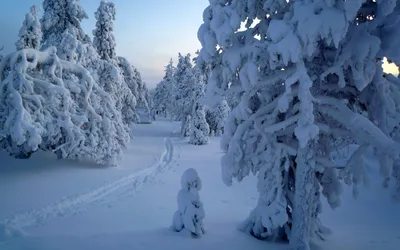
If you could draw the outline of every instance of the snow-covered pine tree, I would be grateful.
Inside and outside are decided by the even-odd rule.
[[[0,49],[0,64],[1,62],[1,61],[3,58],[4,57],[2,53],[1,52],[4,48],[4,47],[3,45]]]
[[[168,107],[167,109],[168,104],[166,95],[168,90],[166,87],[165,80],[163,79],[162,81],[157,84],[154,92],[153,99],[154,110],[157,116],[163,116],[165,119],[168,115],[168,111],[169,113]]]
[[[340,205],[341,179],[353,185],[355,190],[363,182],[365,173],[362,158],[368,147],[374,147],[380,159],[381,172],[386,181],[391,177],[397,180],[395,196],[399,198],[399,146],[397,133],[400,122],[399,81],[396,77],[383,73],[381,60],[385,57],[399,65],[400,51],[398,47],[400,27],[398,18],[400,7],[397,1],[383,1],[365,0],[343,1],[336,0],[326,1],[247,0],[241,1],[218,0],[210,2],[203,15],[204,24],[199,29],[198,36],[202,46],[198,63],[214,63],[209,83],[208,93],[218,96],[233,88],[241,95],[233,95],[238,103],[229,115],[221,145],[226,155],[222,158],[223,180],[228,185],[232,185],[233,178],[240,181],[251,173],[258,174],[259,202],[243,225],[244,230],[259,238],[289,238],[292,249],[308,250],[310,237],[323,237],[324,230],[317,216],[321,210],[320,192],[326,197],[331,207]],[[350,158],[342,171],[331,158],[332,153],[355,143],[360,146]],[[246,29],[238,31],[243,21]]]
[[[118,67],[122,73],[123,79],[126,85],[129,89],[132,95],[129,97],[131,103],[133,115],[132,116],[134,123],[139,123],[140,119],[137,113],[136,109],[138,97],[139,96],[136,76],[136,71],[135,73],[134,68],[125,57],[117,57],[117,61]]]
[[[25,19],[20,29],[18,34],[19,38],[17,42],[16,43],[16,49],[19,50],[29,48],[35,49],[39,49],[41,44],[42,34],[41,25],[37,15],[40,9],[38,6],[33,6],[30,8],[30,12],[25,15]]]
[[[162,81],[157,85],[155,91],[153,100],[154,104],[154,109],[157,114],[166,117],[172,117],[174,113],[174,99],[175,97],[173,92],[175,88],[175,77],[174,79],[175,69],[171,58],[169,63],[165,69],[165,74]]]
[[[224,129],[226,121],[230,112],[230,108],[226,100],[224,99],[222,99],[217,105],[214,111],[213,111],[215,119],[215,128],[213,128],[214,131],[216,136],[220,136],[224,133]]]
[[[0,104],[1,116],[0,123],[2,128],[0,141],[3,147],[16,157],[27,157],[39,148],[48,151],[52,151],[60,158],[66,158],[80,160],[91,160],[101,164],[117,164],[123,150],[129,143],[132,130],[132,124],[137,116],[135,110],[136,101],[116,66],[111,63],[101,59],[80,26],[80,21],[85,15],[77,0],[70,0],[50,1],[43,1],[44,15],[41,20],[44,38],[43,50],[24,49],[8,55],[0,64],[0,77],[4,87],[1,93],[4,97]],[[14,117],[23,117],[18,120]]]
[[[178,210],[174,213],[173,219],[172,228],[178,232],[185,230],[189,231],[193,235],[198,237],[205,233],[203,222],[204,217],[205,219],[205,214],[202,202],[200,201],[199,192],[202,187],[202,183],[200,178],[196,170],[192,168],[188,168],[182,175],[181,180],[181,189],[177,196]]]
[[[201,145],[208,144],[209,141],[210,129],[206,119],[206,113],[204,105],[201,104],[201,98],[204,96],[205,86],[202,75],[198,70],[198,68],[193,68],[192,72],[193,71],[195,75],[195,81],[192,85],[191,91],[191,98],[187,100],[189,100],[189,104],[191,108],[191,121],[189,133],[190,136],[189,143],[196,145]]]
[[[151,106],[152,104],[148,87],[147,86],[146,82],[143,81],[142,84],[142,88],[143,104],[146,116],[149,123],[151,123],[152,119],[151,117],[152,112],[152,108]]]
[[[80,22],[84,19],[88,18],[87,14],[79,4],[79,0],[43,0],[43,10],[44,12],[41,21],[42,30],[43,34],[42,47],[45,48],[52,46],[56,46],[58,55],[62,53],[67,54],[66,39],[74,38],[78,41],[84,43],[89,43],[90,39],[84,32],[81,26]],[[68,44],[71,46],[74,44]]]
[[[151,90],[149,90],[149,89],[146,82],[144,82],[144,96],[147,103],[150,116],[150,121],[152,121],[154,116],[154,107],[152,95]]]
[[[150,115],[150,109],[149,105],[147,101],[148,90],[146,85],[144,81],[142,80],[140,72],[134,67],[133,68],[135,77],[137,85],[138,96],[137,99],[137,108],[140,109],[138,108],[142,109],[144,116],[144,120],[149,121],[151,120]]]
[[[116,58],[116,43],[115,38],[113,33],[114,29],[114,23],[116,16],[116,9],[114,3],[110,2],[105,2],[105,0],[100,1],[100,5],[95,13],[95,17],[97,21],[96,23],[96,27],[93,31],[93,44],[99,54],[101,59],[114,63]]]
[[[215,115],[212,109],[208,108],[210,107],[205,107],[205,115],[206,121],[209,126],[210,130],[210,137],[212,133],[212,137],[215,136],[215,130],[217,126],[215,120]]]
[[[182,137],[189,136],[191,134],[192,128],[191,130],[192,123],[192,119],[191,115],[187,115],[184,121],[182,122],[181,133],[180,133]]]
[[[224,127],[228,116],[231,110],[225,98],[222,98],[216,105],[213,109],[208,107],[205,112],[206,112],[206,120],[210,128],[210,136],[212,132],[214,136],[220,136],[222,135],[224,131]]]
[[[183,121],[182,126],[185,126],[184,123],[186,117],[191,114],[193,107],[191,104],[192,94],[192,88],[195,83],[195,77],[194,73],[192,69],[192,65],[190,57],[190,53],[183,57],[180,53],[179,55],[179,59],[174,77],[176,82],[176,85],[174,89],[175,99],[175,107],[174,109],[176,120]],[[188,136],[187,134],[183,136]]]
[[[122,120],[121,111],[117,109],[113,97],[104,90],[88,70],[81,66],[61,59],[56,56],[56,47],[50,47],[45,50],[24,49],[8,55],[0,62],[0,80],[2,87],[0,93],[0,145],[12,155],[19,158],[25,158],[39,149],[55,153],[58,157],[77,160],[90,160],[98,163],[116,165],[130,138],[125,125]],[[118,81],[115,74],[104,73],[109,76],[103,79],[113,83]],[[109,67],[104,69],[112,70],[113,66]]]
[[[193,115],[191,121],[190,132],[190,136],[189,143],[195,145],[201,145],[208,144],[209,142],[209,137],[210,131],[209,126],[206,121],[205,114],[204,106],[201,104],[197,102],[195,106]]]

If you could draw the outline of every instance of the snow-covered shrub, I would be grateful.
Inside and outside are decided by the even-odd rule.
[[[320,189],[332,207],[340,204],[340,182],[345,179],[356,188],[363,183],[364,168],[362,158],[368,147],[374,147],[380,159],[381,172],[385,180],[397,179],[399,155],[399,141],[394,132],[400,124],[399,80],[393,76],[383,73],[381,60],[385,57],[390,61],[400,64],[400,50],[398,46],[400,29],[399,6],[397,1],[356,0],[352,1],[289,1],[281,0],[259,1],[250,0],[238,1],[211,1],[203,15],[204,24],[200,27],[198,34],[202,47],[197,64],[213,64],[212,72],[208,82],[207,93],[217,97],[227,95],[233,109],[228,118],[221,144],[225,154],[222,160],[223,181],[228,185],[232,185],[234,179],[240,181],[251,173],[258,175],[259,202],[242,228],[257,237],[289,239],[292,248],[298,250],[308,250],[310,237],[323,237],[324,230],[317,216],[321,210]],[[331,158],[332,153],[355,143],[360,146],[350,158],[346,167],[342,171]],[[245,29],[240,29],[241,22],[245,22]],[[219,98],[210,98],[216,102]]]
[[[101,59],[111,62],[114,62],[116,58],[116,43],[115,38],[113,33],[114,27],[113,21],[115,21],[116,15],[116,11],[114,3],[110,2],[106,2],[103,0],[100,3],[100,5],[95,13],[95,17],[97,21],[96,24],[96,28],[93,32],[94,39],[93,40],[93,44],[99,54]]]
[[[173,217],[173,221],[172,228],[178,232],[185,230],[189,231],[195,236],[200,236],[205,233],[203,222],[204,217],[205,219],[205,214],[202,202],[200,200],[199,191],[201,190],[202,186],[201,180],[196,170],[192,168],[188,168],[182,175],[181,180],[181,189],[177,196],[178,209],[175,213]]]
[[[30,12],[25,15],[25,19],[22,26],[19,31],[19,35],[18,33],[19,38],[17,42],[16,43],[16,49],[19,50],[28,48],[39,49],[40,47],[42,36],[41,25],[37,15],[40,9],[38,6],[33,6],[30,8]]]
[[[209,142],[209,138],[210,130],[205,118],[205,113],[203,105],[197,104],[192,118],[192,122],[190,130],[190,136],[189,143],[192,144],[197,145],[201,145],[208,144]]]
[[[102,89],[86,69],[76,64],[57,58],[55,47],[51,47],[41,52],[31,49],[20,50],[5,57],[0,66],[0,79],[1,83],[0,96],[0,123],[2,127],[0,131],[0,140],[3,147],[14,156],[27,156],[40,148],[47,151],[52,151],[61,158],[84,160],[91,160],[101,164],[115,164],[129,141],[127,130],[121,118],[120,110],[116,110],[116,104],[111,95]]]

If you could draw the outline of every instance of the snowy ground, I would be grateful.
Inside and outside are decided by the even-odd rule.
[[[67,161],[57,161],[49,154],[35,154],[31,160],[15,160],[0,152],[0,220],[22,230],[23,235],[15,231],[9,233],[8,237],[0,225],[0,249],[10,250],[19,249],[55,250],[88,249],[104,250],[109,249],[130,249],[141,250],[164,249],[185,250],[189,249],[270,250],[287,249],[286,245],[269,243],[257,240],[236,230],[236,226],[246,217],[257,201],[254,176],[241,183],[228,188],[221,182],[219,161],[221,156],[218,138],[213,138],[208,146],[190,146],[186,141],[174,136],[179,129],[179,124],[166,121],[159,121],[152,124],[137,125],[137,136],[120,167],[108,168]],[[389,193],[379,187],[379,180],[372,180],[369,189],[363,189],[358,200],[354,201],[348,190],[343,199],[343,206],[333,213],[326,205],[322,221],[334,231],[329,240],[318,244],[322,249],[333,250],[381,249],[388,250],[400,249],[400,205],[395,205],[390,202]],[[176,233],[169,230],[173,214],[177,208],[176,195],[180,188],[180,177],[183,171],[190,167],[196,168],[203,182],[203,188],[200,193],[206,213],[205,225],[207,232],[201,239],[193,239],[181,233]],[[371,166],[375,162],[371,159]]]

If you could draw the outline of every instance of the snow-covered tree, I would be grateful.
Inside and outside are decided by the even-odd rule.
[[[57,56],[55,46],[42,51],[31,49],[24,49],[8,55],[0,62],[0,80],[1,84],[0,97],[0,139],[1,147],[6,149],[10,154],[20,158],[25,158],[39,149],[55,153],[58,157],[79,160],[89,160],[102,164],[116,164],[130,140],[128,129],[122,119],[121,111],[116,108],[117,104],[112,96],[103,89],[108,86],[102,86],[92,77],[92,73],[83,67],[68,61],[62,60]],[[118,82],[118,74],[108,73],[101,77],[112,83]],[[106,70],[116,71],[111,64]]]
[[[40,9],[38,6],[33,6],[30,8],[30,12],[25,15],[25,19],[20,29],[18,34],[19,38],[17,42],[16,43],[16,49],[19,50],[28,48],[39,49],[40,47],[42,36],[41,25],[37,15]]]
[[[166,94],[168,90],[166,87],[166,83],[165,85],[164,80],[163,80],[157,84],[154,92],[153,99],[154,110],[156,114],[162,116],[166,118],[168,114],[170,109],[166,108],[168,107],[167,97],[166,99]]]
[[[181,133],[180,133],[182,137],[185,137],[190,136],[191,133],[192,119],[191,115],[187,115],[184,121],[183,122],[183,126],[181,128]]]
[[[3,45],[0,49],[0,62],[1,64],[1,60],[3,59],[3,54],[1,54],[1,52],[4,48],[4,47]]]
[[[194,112],[193,116],[191,120],[190,135],[189,143],[192,144],[197,145],[201,145],[208,144],[209,142],[209,137],[210,131],[209,126],[206,121],[205,114],[204,106],[198,103],[197,102]]]
[[[63,0],[55,1],[45,0],[43,4],[45,14],[41,20],[43,31],[43,43],[41,51],[32,48],[19,50],[6,56],[0,63],[1,98],[0,107],[0,145],[17,158],[26,158],[39,149],[55,153],[58,157],[79,160],[88,160],[103,164],[116,165],[132,136],[133,123],[139,121],[136,111],[137,79],[139,73],[123,58],[117,58],[118,61],[110,62],[102,59],[80,26],[80,22],[86,15],[80,6],[78,0]],[[145,85],[143,97],[148,99]]]
[[[145,117],[146,116],[145,120],[149,121],[151,120],[150,113],[150,107],[148,101],[148,89],[145,82],[142,81],[141,75],[139,71],[134,67],[135,77],[137,85],[138,96],[137,99],[137,107],[142,109],[144,112]]]
[[[207,94],[215,96],[214,103],[223,95],[233,88],[237,94],[232,95],[237,103],[229,115],[221,145],[225,153],[222,160],[223,180],[228,185],[232,185],[233,179],[240,181],[251,173],[258,175],[259,202],[241,228],[258,238],[288,238],[292,249],[308,250],[310,237],[322,237],[325,230],[317,217],[321,210],[320,194],[326,197],[331,207],[340,205],[341,180],[353,185],[355,191],[363,182],[365,173],[362,158],[368,147],[373,147],[380,160],[381,172],[385,180],[395,179],[395,196],[399,198],[399,146],[397,133],[400,122],[399,81],[396,77],[383,73],[381,59],[385,57],[399,65],[400,51],[398,47],[400,27],[398,19],[400,8],[396,1],[355,0],[351,1],[332,0],[328,1],[245,0],[241,1],[218,0],[210,2],[203,15],[204,24],[200,27],[198,34],[202,47],[197,63],[213,63],[213,69],[208,83]],[[331,157],[332,153],[355,143],[359,146],[344,168],[338,167]],[[241,22],[245,22],[245,30],[239,30]]]
[[[93,61],[89,66],[93,79],[97,82],[102,89],[109,94],[114,101],[116,109],[121,113],[123,122],[127,127],[127,131],[132,135],[132,130],[135,123],[138,123],[139,119],[136,110],[136,99],[132,93],[126,82],[124,77],[123,72],[112,63],[101,59],[96,59],[98,60]]]
[[[174,76],[175,72],[175,68],[171,59],[169,63],[165,69],[165,75],[160,83],[156,87],[154,95],[153,100],[154,109],[156,113],[165,117],[169,116],[172,117],[174,113],[174,99],[175,97],[173,92],[175,88],[175,84],[176,84]]]
[[[217,105],[215,109],[212,113],[213,113],[213,118],[214,124],[212,124],[216,127],[211,128],[210,126],[210,129],[214,131],[216,136],[221,136],[224,132],[224,127],[228,116],[230,112],[230,108],[226,100],[224,99],[217,104]]]
[[[44,12],[41,21],[43,36],[43,49],[52,46],[56,46],[58,50],[57,53],[61,53],[61,48],[65,49],[65,40],[63,44],[62,43],[66,36],[71,36],[80,42],[86,43],[91,42],[89,38],[84,32],[81,26],[80,22],[84,19],[88,18],[87,14],[79,4],[79,0],[43,0],[43,10]]]
[[[98,53],[102,59],[107,61],[114,62],[116,57],[116,43],[115,38],[113,33],[114,29],[114,23],[116,16],[116,9],[114,3],[110,2],[106,2],[103,0],[100,3],[100,5],[95,13],[95,17],[97,21],[96,24],[96,28],[93,32],[94,39],[93,40],[93,44],[97,50]]]
[[[129,89],[132,95],[129,101],[131,102],[132,106],[136,107],[131,111],[135,114],[132,114],[134,122],[137,124],[140,120],[136,110],[138,95],[139,97],[137,86],[136,72],[135,72],[134,68],[125,57],[117,57],[118,68],[120,69],[126,85]]]
[[[216,118],[214,113],[213,110],[208,107],[205,107],[205,115],[206,121],[209,126],[210,130],[210,136],[215,136],[215,130],[217,126],[215,125],[217,124],[215,120]]]
[[[193,105],[189,105],[192,104],[192,88],[196,81],[190,58],[190,54],[183,56],[179,53],[179,59],[174,77],[175,77],[176,85],[174,89],[175,101],[175,116],[177,120],[181,121],[185,120],[186,117],[192,113]],[[181,125],[185,126],[184,121]]]
[[[177,196],[178,210],[174,213],[173,219],[172,228],[178,232],[185,230],[189,231],[193,235],[198,237],[205,233],[203,222],[204,217],[205,219],[205,214],[202,202],[200,200],[199,192],[202,187],[202,183],[200,178],[196,170],[192,168],[188,168],[182,175],[181,180],[181,189]]]

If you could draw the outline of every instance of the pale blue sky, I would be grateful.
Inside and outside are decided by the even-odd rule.
[[[178,52],[194,54],[195,51],[200,48],[200,44],[197,39],[197,31],[202,22],[202,15],[203,11],[208,4],[208,0],[111,0],[116,4],[117,14],[117,19],[115,23],[115,34],[117,42],[117,54],[128,58],[140,71],[144,80],[148,83],[151,88],[162,79],[164,72],[164,67],[172,56],[175,63]],[[29,12],[29,7],[33,5],[39,5],[41,8],[42,0],[2,0],[2,8],[0,8],[0,48],[3,44],[6,52],[11,52],[15,48],[14,44],[16,40],[19,29],[23,21],[25,13]],[[100,0],[80,0],[81,5],[89,16],[88,20],[83,21],[82,25],[87,34],[92,35],[92,31],[95,26],[95,21],[94,14],[99,4]]]

